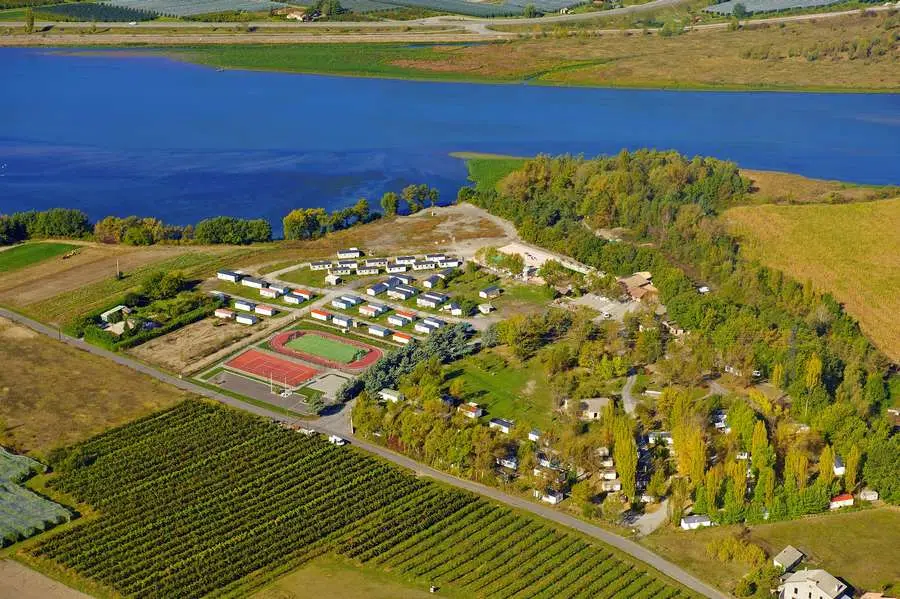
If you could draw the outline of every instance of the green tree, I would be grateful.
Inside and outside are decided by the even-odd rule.
[[[132,226],[126,230],[125,234],[122,240],[125,244],[135,246],[148,246],[154,244],[153,236],[149,230],[142,226]]]
[[[805,368],[804,380],[807,391],[811,391],[820,385],[823,368],[823,364],[821,358],[816,354],[814,354],[808,358]]]
[[[749,14],[746,7],[743,3],[738,3],[734,5],[732,13],[734,17],[738,19],[742,19],[746,18]]]
[[[818,467],[819,469],[819,480],[826,484],[830,484],[834,477],[834,470],[833,472],[835,456],[833,449],[830,445],[825,445],[820,455]]]
[[[887,398],[886,388],[883,377],[879,372],[872,372],[867,375],[864,391],[864,397],[869,406],[877,407],[883,404]]]
[[[883,500],[893,504],[900,504],[900,435],[894,435],[890,437],[880,435],[871,439],[863,471],[864,480],[878,492]]]
[[[523,14],[524,18],[535,18],[541,16],[541,14],[537,9],[534,4],[530,3],[524,7]]]
[[[614,427],[614,444],[613,453],[617,471],[622,484],[622,490],[625,496],[634,501],[636,490],[636,477],[638,456],[636,443],[630,418],[626,417],[621,417],[616,419]]]
[[[394,216],[397,214],[399,203],[399,196],[394,192],[386,192],[381,199],[380,204],[384,215],[388,217]]]
[[[855,489],[859,470],[859,466],[861,459],[861,453],[859,447],[854,444],[847,453],[845,461],[845,473],[844,477],[845,481],[845,487],[847,491],[851,492]]]
[[[293,210],[283,218],[283,226],[285,239],[292,240],[300,240],[313,239],[319,237],[324,234],[327,215],[324,209],[320,208],[310,208],[306,209],[297,209]]]
[[[33,33],[34,29],[34,25],[35,19],[33,10],[30,8],[26,8],[25,13],[25,31],[29,34]]]

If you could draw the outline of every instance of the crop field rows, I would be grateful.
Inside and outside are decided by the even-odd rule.
[[[70,519],[71,513],[63,507],[34,493],[27,489],[11,482],[0,481],[0,548],[20,540],[25,539]]]
[[[578,0],[536,0],[532,2],[525,0],[505,0],[499,3],[492,3],[474,2],[466,0],[344,0],[341,4],[346,8],[359,13],[390,10],[400,7],[422,8],[439,12],[452,13],[480,17],[518,16],[524,13],[525,6],[532,4],[540,11],[548,13],[557,12],[561,9],[575,6],[585,3]]]
[[[208,14],[230,11],[260,12],[278,8],[285,8],[286,4],[264,0],[111,0],[107,3],[113,6],[140,10],[167,16],[174,16],[178,17]]]
[[[49,481],[50,485],[98,508],[102,517],[50,536],[30,550],[31,559],[52,561],[127,596],[158,597],[243,596],[315,557],[332,552],[422,581],[433,581],[481,597],[675,597],[686,593],[663,578],[580,536],[465,493],[422,480],[351,448],[336,448],[321,439],[299,435],[261,419],[226,408],[190,400],[168,410],[95,437],[77,447],[92,462]]]
[[[774,12],[800,8],[810,8],[830,5],[838,2],[841,0],[729,0],[729,1],[717,4],[704,8],[705,11],[717,14],[729,15],[733,13],[734,7],[738,4],[742,4],[748,13]]]

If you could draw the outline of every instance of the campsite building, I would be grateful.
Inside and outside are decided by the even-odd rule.
[[[222,269],[217,272],[217,279],[227,281],[233,283],[238,283],[244,275],[235,271],[227,270]]]
[[[262,289],[268,286],[268,283],[264,280],[259,278],[249,277],[245,277],[241,279],[241,285],[257,289]]]
[[[337,255],[338,259],[358,258],[362,257],[363,253],[358,247],[347,248],[338,250]]]
[[[315,319],[322,321],[326,321],[330,320],[331,316],[329,312],[322,310],[318,309],[314,309],[310,311],[310,316]]]
[[[258,321],[257,317],[252,314],[236,314],[236,322],[247,325],[255,325]]]

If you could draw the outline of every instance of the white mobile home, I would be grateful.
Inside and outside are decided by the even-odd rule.
[[[352,274],[352,269],[347,267],[336,267],[338,268],[333,268],[330,272],[331,275],[347,276]],[[327,277],[326,280],[327,282]]]
[[[510,433],[514,425],[512,421],[500,418],[494,418],[489,421],[489,427],[493,429],[497,429],[506,434]]]
[[[256,305],[253,303],[248,301],[242,300],[237,300],[234,305],[235,309],[250,312],[254,312]]]
[[[231,310],[224,308],[219,308],[215,310],[214,314],[216,318],[225,319],[233,319],[235,316],[235,312]]]
[[[348,248],[342,249],[337,252],[337,256],[339,259],[352,258],[360,258],[363,254],[359,248],[355,247]]]
[[[322,270],[329,270],[332,266],[332,261],[315,261],[310,263],[310,269],[315,271]]]
[[[366,289],[366,294],[372,296],[376,296],[387,291],[390,288],[384,283],[376,283]]]
[[[374,336],[384,338],[390,336],[391,331],[383,327],[376,325],[368,325],[368,333]]]
[[[217,273],[217,279],[227,281],[233,283],[238,283],[241,279],[243,275],[237,272],[229,270],[219,270]]]
[[[380,272],[378,267],[358,267],[357,270],[357,274],[361,276],[368,275],[376,275]]]
[[[353,324],[353,320],[349,316],[339,315],[335,314],[332,318],[332,323],[338,326],[346,328],[350,328]]]
[[[386,273],[403,273],[407,271],[408,267],[406,265],[391,263],[386,264]]]
[[[267,287],[268,283],[262,279],[251,277],[246,277],[241,279],[241,285],[257,289],[261,289]]]
[[[259,290],[260,296],[265,298],[274,299],[278,298],[281,294],[278,290],[270,287],[266,287]]]
[[[271,306],[265,305],[257,305],[255,309],[255,313],[265,316],[273,316],[277,313],[277,309]]]
[[[388,323],[397,326],[406,326],[413,320],[403,315],[398,314],[391,314],[388,318]]]
[[[386,389],[379,390],[378,394],[379,398],[386,401],[390,401],[395,403],[400,401],[404,399],[404,395],[400,392],[394,389]]]
[[[327,321],[331,318],[331,314],[327,311],[316,309],[310,310],[310,316],[315,319],[323,321]]]
[[[331,306],[338,309],[346,310],[352,307],[351,303],[342,298],[336,298],[331,301]]]
[[[285,303],[294,304],[300,304],[306,300],[302,297],[293,293],[289,293],[285,295],[282,298]]]
[[[257,317],[252,314],[238,314],[236,317],[236,322],[247,325],[255,325],[258,321]]]
[[[398,256],[395,260],[395,264],[406,265],[412,265],[416,262],[416,258],[413,256]]]

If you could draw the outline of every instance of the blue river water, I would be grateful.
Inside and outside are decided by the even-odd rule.
[[[862,183],[900,184],[900,95],[652,91],[419,82],[217,70],[142,53],[49,51],[40,49],[0,49],[0,213],[58,206],[79,207],[95,219],[108,214],[154,216],[182,225],[216,214],[270,218],[276,225],[291,208],[317,206],[335,209],[367,196],[375,205],[383,192],[423,181],[440,188],[443,199],[452,199],[466,180],[465,163],[448,155],[457,150],[523,155],[570,152],[591,155],[647,147],[710,155],[735,161],[747,168],[779,170]]]

